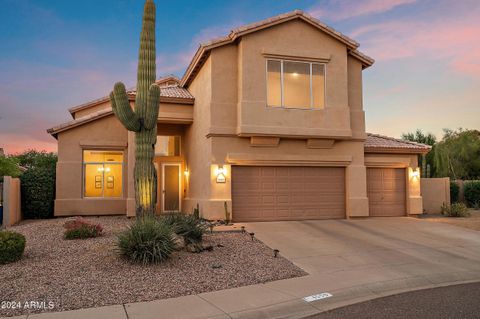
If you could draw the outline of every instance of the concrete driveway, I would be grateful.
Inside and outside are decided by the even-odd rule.
[[[408,217],[394,218],[371,218],[355,220],[336,220],[285,222],[251,223],[246,224],[247,230],[255,232],[255,236],[272,248],[279,249],[281,254],[308,272],[309,276],[268,283],[264,285],[278,292],[292,295],[299,298],[324,292],[332,293],[333,297],[308,304],[318,309],[324,310],[347,304],[400,292],[423,288],[428,288],[462,282],[480,281],[480,232]]]

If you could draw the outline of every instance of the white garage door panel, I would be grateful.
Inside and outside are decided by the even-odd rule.
[[[233,220],[238,221],[298,220],[311,219],[345,218],[345,168],[309,167],[251,167],[233,166],[232,171],[232,186]]]

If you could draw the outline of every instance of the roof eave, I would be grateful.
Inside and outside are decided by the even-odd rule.
[[[180,82],[180,86],[185,87],[191,83],[196,74],[195,71],[202,66],[202,62],[206,59],[205,55],[214,48],[235,42],[238,39],[245,35],[283,23],[298,18],[308,23],[321,30],[341,42],[345,44],[350,52],[357,52],[359,53],[357,58],[361,60],[364,68],[371,66],[374,61],[369,57],[355,50],[359,47],[359,43],[326,25],[317,19],[307,14],[300,10],[296,10],[279,18],[264,24],[260,24],[250,27],[233,29],[229,35],[216,41],[212,41],[205,44],[200,45],[185,72]]]
[[[375,60],[372,58],[368,56],[357,50],[349,50],[349,52],[348,53],[353,57],[359,60],[362,64],[362,68],[365,69],[371,66],[375,63]]]
[[[413,148],[405,148],[377,147],[365,147],[364,149],[364,153],[381,153],[402,154],[426,154],[432,149],[430,148],[425,149]]]

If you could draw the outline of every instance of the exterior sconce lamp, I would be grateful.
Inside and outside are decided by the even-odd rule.
[[[279,250],[278,249],[274,249],[274,258],[278,258],[277,257],[279,253]]]
[[[189,171],[186,167],[184,171],[184,176],[187,177],[189,176]]]
[[[216,183],[226,183],[226,177],[225,175],[226,171],[223,165],[219,165],[217,169],[216,170]]]
[[[254,241],[254,237],[255,233],[254,232],[250,232],[249,234],[251,237],[252,241]]]
[[[411,176],[412,178],[416,178],[420,177],[420,173],[419,168],[416,168],[416,169],[412,171]]]

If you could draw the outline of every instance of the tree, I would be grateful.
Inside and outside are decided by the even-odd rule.
[[[420,155],[418,158],[419,163],[418,163],[421,168],[422,177],[430,177],[435,175],[434,155],[435,153],[436,136],[431,133],[424,133],[421,129],[417,129],[414,133],[403,133],[401,137],[402,139],[432,146],[432,148],[429,153]]]
[[[461,128],[457,130],[444,129],[444,135],[442,140],[436,146],[435,155],[434,159],[438,177],[449,177],[455,179],[475,179],[480,177],[480,131],[476,130],[465,130]]]
[[[428,145],[433,146],[437,142],[436,140],[436,136],[431,133],[424,133],[421,129],[417,129],[415,132],[411,133],[403,133],[401,138],[405,140],[411,141]]]
[[[18,165],[18,161],[15,158],[11,157],[4,156],[0,156],[0,181],[3,181],[3,176],[19,177],[22,173]]]
[[[136,211],[136,216],[151,215],[155,213],[157,185],[156,171],[153,162],[157,131],[157,121],[159,109],[160,89],[155,83],[156,78],[155,20],[155,5],[153,0],[146,0],[144,11],[140,41],[139,57],[137,73],[137,90],[135,102],[135,111],[131,108],[124,84],[120,82],[116,83],[110,97],[113,112],[127,130],[135,132],[135,140],[136,144],[134,176]]]
[[[18,162],[20,166],[24,167],[26,169],[42,167],[49,168],[55,168],[57,161],[57,154],[53,153],[49,153],[45,151],[28,150],[22,153],[14,155]]]

